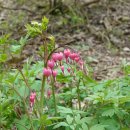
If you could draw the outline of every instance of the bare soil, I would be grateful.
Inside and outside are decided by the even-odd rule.
[[[57,45],[66,44],[70,46],[81,52],[83,58],[88,65],[92,67],[94,73],[93,75],[96,80],[111,79],[122,76],[123,74],[122,68],[124,63],[126,64],[130,64],[130,0],[101,0],[98,2],[86,5],[84,0],[84,4],[81,9],[77,6],[77,11],[74,10],[75,13],[69,13],[64,11],[71,8],[64,2],[63,10],[64,15],[60,11],[56,15],[48,14],[46,6],[44,1],[38,0],[37,2],[33,1],[26,1],[22,0],[18,3],[14,0],[14,2],[10,2],[7,4],[1,0],[2,6],[4,6],[0,8],[1,13],[0,14],[0,34],[9,33],[13,31],[12,36],[16,39],[25,34],[24,26],[28,21],[36,20],[40,21],[45,14],[50,20],[49,29],[48,27],[48,32],[56,37],[56,41]],[[22,54],[25,55],[23,60],[25,61],[27,57],[34,55],[34,60],[38,58],[36,53],[41,43],[42,44],[40,40],[33,40],[26,45],[24,49]],[[78,15],[74,16],[76,12]],[[2,8],[6,6],[8,8]]]

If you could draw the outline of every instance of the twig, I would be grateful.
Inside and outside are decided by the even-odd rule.
[[[100,0],[91,0],[82,5],[84,6],[88,6],[95,3],[100,2]]]
[[[52,9],[47,12],[47,14],[50,14],[60,7],[62,5],[58,5],[52,8]]]
[[[0,8],[8,10],[19,10],[26,11],[33,14],[35,14],[37,13],[26,8],[21,7],[23,8],[13,8],[2,6],[0,6]]]

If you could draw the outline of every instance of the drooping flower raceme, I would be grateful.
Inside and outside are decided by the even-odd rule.
[[[52,96],[54,100],[55,115],[57,115],[56,99],[55,92],[56,83],[54,82],[56,82],[56,78],[58,74],[58,71],[56,69],[58,66],[61,70],[63,75],[65,74],[65,69],[67,65],[67,70],[70,75],[75,76],[74,71],[75,73],[75,69],[79,70],[79,67],[82,71],[83,69],[83,65],[84,63],[81,58],[79,54],[79,53],[72,51],[70,49],[66,49],[62,52],[53,53],[51,57],[47,62],[46,66],[43,70],[43,74],[47,79],[48,83],[51,83],[52,90],[51,92],[49,88],[46,92],[47,92],[47,97],[50,98],[52,92]],[[30,101],[33,105],[34,103],[34,96],[30,96]],[[42,87],[44,88],[45,81],[43,79],[44,83]],[[43,97],[44,96],[41,96],[41,100]],[[65,63],[66,65],[66,66],[64,65]],[[49,82],[50,81],[52,82]],[[80,106],[79,107],[80,109]]]
[[[76,63],[75,65],[77,64],[81,69],[82,71],[83,69],[83,65],[84,63],[81,59],[80,54],[76,52],[70,51],[70,49],[66,49],[62,52],[53,53],[50,60],[48,60],[47,65],[47,67],[43,69],[43,73],[47,78],[51,76],[53,76],[53,77],[56,82],[56,77],[58,73],[56,70],[53,70],[57,67],[60,66],[60,68],[63,74],[64,74],[65,69],[62,60],[63,62],[65,58],[66,62],[66,65],[67,63],[70,67],[71,63],[75,63],[74,62]],[[71,68],[67,68],[67,70],[70,74],[71,71]],[[72,62],[70,61],[74,61]]]

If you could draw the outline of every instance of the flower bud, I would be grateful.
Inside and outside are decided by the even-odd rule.
[[[79,62],[79,64],[80,66],[83,71],[83,67],[84,63],[81,59]]]
[[[67,68],[67,70],[70,74],[71,69],[69,68]]]
[[[64,66],[61,66],[62,73],[64,73]]]
[[[35,97],[31,95],[30,96],[30,102],[32,102],[33,103],[35,99]]]
[[[55,70],[54,71],[53,69],[52,74],[55,78],[57,75],[57,71]]]
[[[50,98],[51,94],[51,90],[49,88],[47,91],[47,97]]]
[[[35,97],[31,95],[30,94],[29,100],[30,98],[30,106],[33,107],[35,101]]]
[[[56,81],[57,71],[55,70],[52,71],[52,76],[54,77],[54,81]]]
[[[32,95],[35,99],[36,95],[36,92],[34,91],[32,91],[30,95],[31,97]]]
[[[30,106],[33,107],[35,100],[36,96],[36,92],[33,90],[30,95],[29,100],[30,98]]]

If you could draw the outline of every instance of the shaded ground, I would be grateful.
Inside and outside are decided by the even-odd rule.
[[[123,75],[121,68],[123,66],[123,62],[130,63],[130,0],[100,0],[100,2],[95,3],[88,6],[84,2],[81,8],[72,9],[64,3],[66,8],[72,11],[70,11],[61,15],[61,11],[56,15],[52,15],[48,14],[45,10],[47,10],[44,2],[42,2],[39,0],[36,2],[31,1],[27,1],[21,0],[21,3],[10,2],[6,5],[5,0],[3,6],[9,7],[14,9],[1,9],[1,29],[0,33],[7,33],[13,30],[12,36],[16,39],[20,36],[26,34],[23,30],[24,25],[29,21],[36,20],[40,21],[44,14],[50,19],[49,30],[48,28],[49,33],[50,33],[56,37],[56,44],[67,44],[77,50],[81,51],[82,56],[85,61],[93,68],[94,72],[94,78],[98,80],[111,78],[112,79],[119,76]],[[40,45],[40,40],[32,40],[24,49],[22,54],[24,55],[24,60],[29,56],[34,55],[35,59],[37,58],[36,53]],[[17,8],[19,10],[13,10]]]

